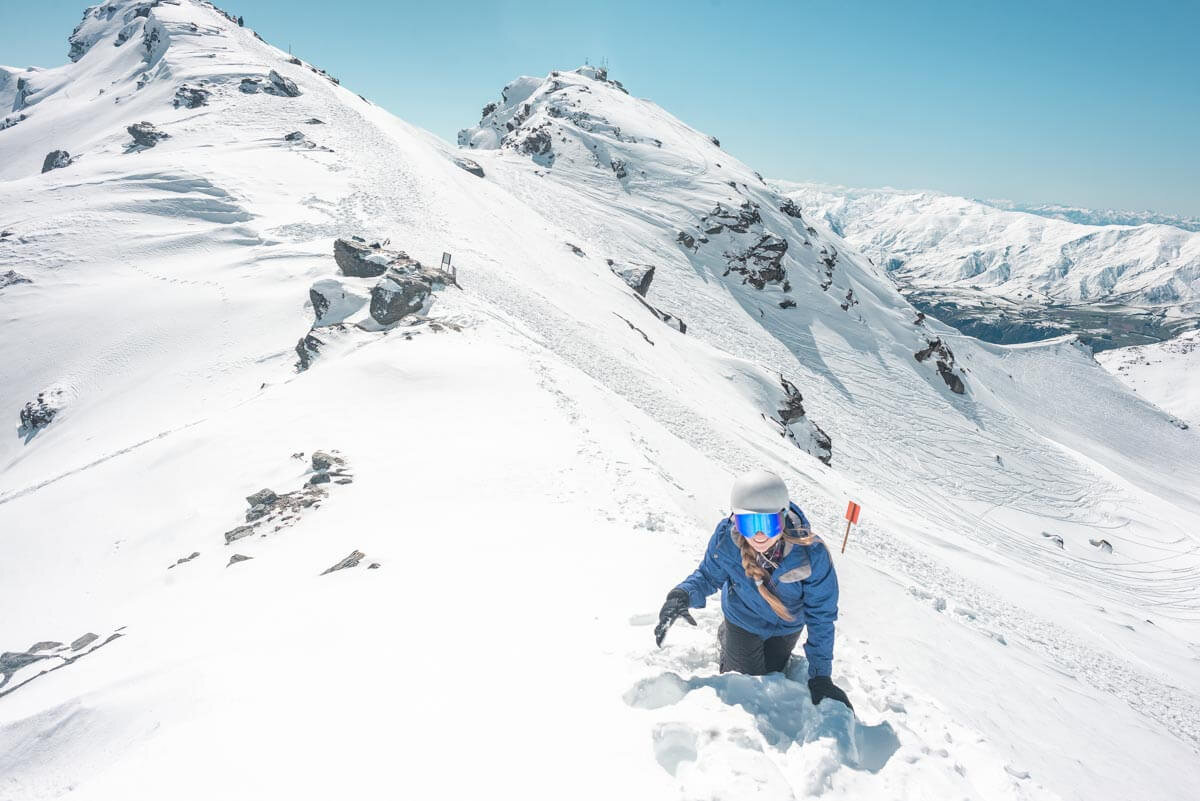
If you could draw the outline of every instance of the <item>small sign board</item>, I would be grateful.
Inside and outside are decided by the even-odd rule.
[[[852,524],[857,524],[861,510],[861,506],[853,501],[850,501],[846,511],[845,518]]]

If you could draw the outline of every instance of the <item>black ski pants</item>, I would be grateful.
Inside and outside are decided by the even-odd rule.
[[[718,628],[718,638],[720,650],[719,672],[738,672],[750,675],[764,675],[768,673],[783,671],[800,636],[800,632],[764,639],[725,620]]]

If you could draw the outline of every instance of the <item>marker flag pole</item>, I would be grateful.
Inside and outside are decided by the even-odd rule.
[[[841,553],[845,552],[851,525],[858,522],[861,509],[860,505],[850,500],[845,515],[847,522]]]

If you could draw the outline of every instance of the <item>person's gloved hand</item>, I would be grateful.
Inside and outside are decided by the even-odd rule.
[[[808,681],[813,704],[817,705],[826,697],[840,702],[853,711],[853,708],[845,692],[834,684],[829,676],[817,676]]]
[[[687,592],[680,588],[675,588],[668,593],[666,600],[660,611],[659,622],[654,631],[656,644],[660,648],[669,628],[680,616],[693,626],[697,625],[689,611],[690,598]]]

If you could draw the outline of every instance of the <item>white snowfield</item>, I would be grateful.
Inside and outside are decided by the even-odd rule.
[[[827,223],[859,251],[891,270],[903,281],[919,289],[979,289],[1008,300],[1041,304],[1116,304],[1142,309],[1159,309],[1172,317],[1200,315],[1200,232],[1160,223],[1094,225],[1060,219],[1030,211],[1002,209],[979,201],[937,193],[884,189],[858,189],[772,180],[771,184],[791,197],[813,217]],[[1077,219],[1090,220],[1096,217],[1077,214]]]
[[[1097,361],[1141,396],[1180,418],[1191,426],[1200,427],[1200,329],[1182,333],[1177,338],[1154,344],[1114,349],[1096,354]]]
[[[200,2],[114,2],[88,10],[67,66],[27,73],[17,123],[0,131],[0,406],[11,427],[0,445],[0,799],[598,798],[667,799],[1188,799],[1200,796],[1200,439],[1106,372],[1069,338],[1015,348],[983,344],[916,315],[879,269],[704,136],[590,68],[518,80],[458,148],[405,123]],[[757,678],[716,673],[717,598],[655,648],[652,631],[663,596],[696,566],[737,473],[757,466],[779,471],[833,552],[842,591],[833,677],[856,707],[811,706],[800,650],[786,674]],[[362,312],[371,280],[338,274],[335,237],[384,241],[372,264],[400,250],[431,268],[449,251],[459,284],[437,285],[422,309],[386,326]],[[838,553],[847,499],[864,506],[845,555]],[[67,151],[71,163],[40,172],[52,150]]]

